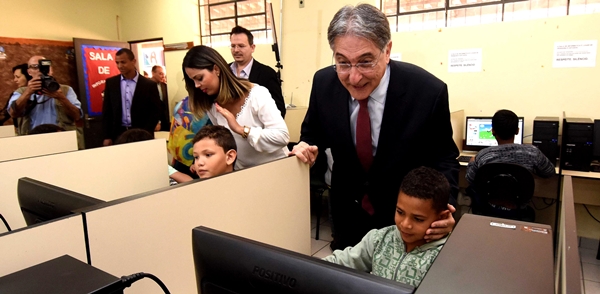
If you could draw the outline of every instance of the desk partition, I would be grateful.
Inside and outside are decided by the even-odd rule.
[[[24,158],[53,154],[78,150],[76,131],[66,131],[64,132],[59,132],[44,134],[10,137],[0,138],[0,162],[5,161]]]
[[[110,201],[116,199],[168,186],[168,169],[165,163],[166,159],[165,141],[161,139],[147,141],[50,155],[0,162],[0,186],[3,190],[0,194],[0,212],[7,220],[13,229],[24,227],[25,223],[17,199],[17,187],[18,179],[22,177],[28,177],[106,201]]]
[[[285,120],[290,136],[290,142],[299,142],[300,138],[301,125],[304,120],[306,113],[308,109],[306,106],[299,106],[292,108],[288,108],[286,111],[286,115]]]
[[[492,294],[517,293],[542,294],[553,293],[554,289],[553,268],[553,233],[548,225],[523,222],[469,214],[464,214],[415,293],[483,293]]]
[[[107,204],[103,207],[85,213],[90,243],[91,262],[93,266],[116,276],[126,275],[142,271],[154,274],[164,282],[172,293],[196,293],[195,271],[193,265],[191,232],[193,228],[201,225],[305,254],[310,254],[309,167],[295,158],[288,158],[205,180],[182,184],[155,194],[129,197]],[[156,285],[151,281],[140,281],[126,293],[147,293],[156,292]]]
[[[584,205],[586,205],[591,214],[596,216],[600,214],[600,173],[596,172],[584,172],[568,170],[562,170],[562,174],[565,176],[571,176],[572,180],[574,206],[577,224],[578,236],[598,240],[600,237],[600,224],[593,219],[586,210]]]
[[[46,223],[14,231],[0,235],[0,277],[52,259],[67,254],[84,262],[87,262],[86,250],[82,218],[81,214],[70,216]]]
[[[15,136],[15,129],[13,125],[9,125],[5,126],[0,126],[0,138],[8,137],[12,137]]]
[[[557,253],[555,293],[564,294],[578,294],[582,293],[582,275],[581,270],[575,213],[573,186],[571,176],[565,176],[563,180],[562,199],[560,214],[560,218]]]
[[[456,145],[459,150],[459,152],[462,151],[465,128],[465,117],[464,110],[457,110],[450,113],[451,118],[451,122],[453,133],[453,139]]]

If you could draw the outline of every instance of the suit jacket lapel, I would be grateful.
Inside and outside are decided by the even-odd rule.
[[[378,161],[384,160],[394,152],[399,152],[399,147],[392,143],[398,139],[397,137],[404,133],[404,129],[409,124],[401,122],[407,117],[405,112],[409,111],[408,102],[405,96],[405,89],[402,77],[402,73],[394,60],[390,62],[390,81],[387,92],[385,105],[379,137],[377,152],[373,164],[374,167]]]
[[[117,75],[114,88],[112,95],[113,109],[115,110],[115,114],[119,122],[119,126],[121,123],[123,112],[122,106],[121,85],[121,75]]]
[[[134,106],[133,106],[136,102],[136,100],[138,100],[143,99],[141,91],[142,91],[144,87],[145,86],[141,85],[145,83],[144,77],[138,74],[138,81],[137,81],[135,90],[132,97],[132,106],[132,110]]]

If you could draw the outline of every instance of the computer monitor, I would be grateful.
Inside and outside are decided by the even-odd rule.
[[[487,147],[493,146],[497,146],[498,144],[495,138],[492,134],[492,117],[471,116],[467,116],[465,126],[466,126],[465,137],[465,145],[463,149],[473,151],[478,151]],[[523,144],[523,132],[524,118],[519,116],[518,126],[519,132],[515,137],[514,144]]]
[[[204,294],[278,293],[314,294],[322,293],[335,294],[374,293],[382,294],[387,293],[414,293],[414,287],[328,262],[319,259],[204,227],[198,227],[192,230],[193,252],[198,292]]]
[[[25,177],[18,180],[18,187],[17,191],[19,204],[26,222],[28,226],[69,215],[73,213],[73,211],[105,202],[101,200],[33,179]]]

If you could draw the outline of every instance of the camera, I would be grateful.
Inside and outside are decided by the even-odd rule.
[[[49,92],[55,92],[59,90],[60,89],[60,85],[56,80],[55,78],[49,75],[51,64],[51,60],[47,59],[43,59],[39,60],[39,70],[41,74],[40,77],[42,90],[46,90]]]

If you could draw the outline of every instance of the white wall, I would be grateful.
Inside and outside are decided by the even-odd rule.
[[[118,36],[117,29],[117,18],[120,0],[104,0],[100,1],[88,0],[46,0],[42,1],[36,0],[23,0],[17,1],[3,0],[0,5],[2,13],[0,20],[0,36],[5,37],[39,39],[71,41],[73,37],[106,40],[117,40]]]

